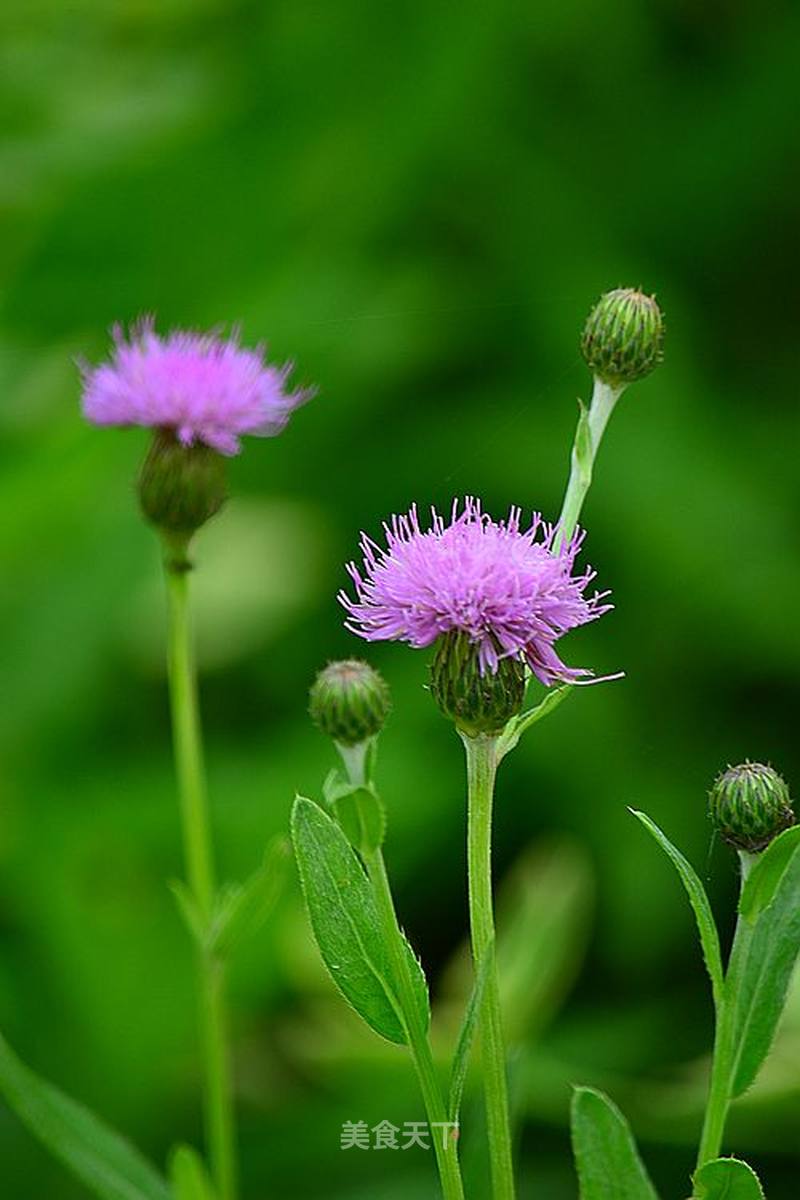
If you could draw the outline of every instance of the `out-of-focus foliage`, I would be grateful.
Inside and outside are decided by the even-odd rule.
[[[571,994],[524,1048],[516,1069],[525,1195],[575,1196],[566,1129],[570,1082],[601,1085],[629,1116],[656,1184],[666,1195],[686,1192],[712,1023],[706,981],[681,887],[625,806],[645,807],[696,865],[728,932],[736,880],[728,852],[710,854],[704,790],[721,765],[753,755],[800,781],[795,716],[800,673],[797,436],[797,93],[800,11],[795,4],[553,3],[526,5],[205,0],[13,0],[0,14],[0,631],[0,1028],[29,1063],[124,1129],[161,1162],[171,1141],[199,1142],[191,951],[165,882],[181,872],[161,656],[162,614],[156,543],[136,514],[131,482],[147,440],[139,433],[86,429],[78,418],[75,357],[103,355],[110,323],[154,310],[162,327],[241,321],[246,339],[264,338],[321,391],[276,441],[252,442],[230,471],[234,501],[198,542],[198,619],[214,813],[225,876],[242,878],[257,867],[268,837],[285,830],[295,789],[317,796],[332,755],[305,717],[306,688],[325,659],[358,652],[333,599],[361,526],[375,534],[386,513],[477,492],[497,514],[512,502],[557,513],[580,396],[589,389],[576,344],[589,305],[607,286],[638,283],[658,294],[668,321],[665,365],[620,401],[585,512],[589,555],[617,610],[564,648],[602,673],[625,668],[625,681],[575,694],[502,764],[497,816],[498,875],[510,869],[523,846],[553,832],[570,834],[597,874],[595,924],[569,935],[590,950]],[[316,960],[295,884],[266,932],[250,942],[235,979],[236,1057],[247,1195],[410,1200],[433,1193],[430,1155],[339,1151],[341,1122],[422,1119],[404,1053],[355,1028]],[[461,748],[424,691],[426,654],[382,646],[369,654],[390,680],[396,706],[381,745],[380,786],[391,813],[387,853],[404,922],[434,981],[465,935]],[[760,1091],[733,1113],[735,1150],[755,1157],[770,1200],[795,1195],[799,1019],[790,1015]],[[0,1168],[6,1200],[84,1195],[0,1106]],[[465,1107],[464,1151],[477,1120]]]

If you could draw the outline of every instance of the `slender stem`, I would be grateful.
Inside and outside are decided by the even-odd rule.
[[[493,794],[497,762],[497,738],[489,736],[470,737],[461,735],[466,749],[468,784],[468,854],[469,900],[472,949],[475,971],[479,970],[495,937],[492,892],[491,850]],[[513,1200],[515,1194],[505,1052],[502,1031],[498,974],[493,956],[488,966],[478,1021],[480,1035],[492,1183],[494,1200]]]
[[[716,1027],[710,1084],[697,1162],[697,1169],[720,1155],[725,1127],[732,1097],[733,1080],[737,1066],[737,1048],[734,1042],[738,983],[736,964],[746,958],[747,942],[752,935],[752,927],[740,917],[737,922],[723,994],[717,1010]],[[741,887],[745,884],[749,872],[757,857],[740,851],[741,869]]]
[[[166,573],[169,607],[168,663],[174,748],[179,790],[185,857],[188,881],[196,904],[204,921],[210,919],[215,889],[214,870],[210,834],[196,681],[189,616],[188,570],[169,566]]]
[[[349,782],[356,787],[366,786],[367,780],[367,763],[371,742],[368,740],[352,745],[337,742],[336,747],[342,759]]]
[[[189,571],[185,558],[168,557],[165,562],[169,610],[168,667],[174,747],[187,875],[192,894],[203,924],[210,920],[214,904],[215,884],[196,682],[189,615]],[[215,956],[201,949],[197,957],[200,1025],[205,1077],[205,1127],[211,1166],[221,1200],[235,1200],[237,1192],[235,1142],[230,1066],[228,1053],[224,966]]]
[[[385,942],[389,946],[391,964],[407,1033],[409,1047],[418,1079],[429,1124],[444,1198],[448,1200],[463,1200],[464,1195],[457,1150],[457,1130],[451,1125],[436,1072],[427,1032],[420,1017],[405,947],[398,923],[382,851],[378,851],[368,857],[367,863]]]
[[[202,974],[201,1017],[206,1079],[206,1125],[210,1161],[220,1200],[235,1200],[238,1188],[235,1123],[233,1106],[231,1072],[228,1045],[228,1027],[224,964],[212,955],[204,955],[200,964]]]
[[[383,854],[380,848],[365,858],[385,942],[388,948],[403,1021],[429,1124],[443,1193],[445,1200],[463,1200],[464,1195],[457,1150],[456,1130],[451,1129],[446,1106],[437,1076],[426,1028],[420,1016],[404,940],[397,917]],[[369,743],[362,743],[354,748],[337,744],[350,781],[356,787],[367,783],[365,773]]]
[[[728,1013],[729,1007],[724,1000],[718,1012],[710,1085],[697,1161],[697,1169],[719,1156],[730,1103],[730,1035]]]
[[[585,497],[590,487],[594,462],[607,424],[623,388],[613,388],[595,377],[591,402],[587,413],[582,411],[571,456],[570,474],[558,525],[558,532],[554,547],[556,552],[572,537],[578,521]]]

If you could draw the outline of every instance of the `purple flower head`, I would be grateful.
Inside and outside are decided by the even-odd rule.
[[[85,417],[96,425],[161,427],[173,430],[179,441],[187,446],[200,442],[227,456],[239,453],[241,435],[274,436],[284,428],[292,411],[314,393],[308,390],[287,391],[286,385],[292,364],[276,367],[266,362],[262,345],[251,350],[240,346],[237,333],[226,339],[215,333],[172,331],[163,338],[156,333],[151,318],[135,324],[127,339],[120,325],[113,329],[114,346],[110,361],[96,366],[82,364],[83,386],[82,406]]]
[[[564,633],[599,617],[613,606],[602,602],[609,593],[584,594],[596,573],[588,567],[581,575],[572,571],[585,534],[580,531],[556,553],[553,549],[556,529],[534,514],[528,530],[520,529],[521,509],[512,507],[506,520],[497,523],[481,510],[480,501],[467,496],[460,511],[455,500],[449,524],[433,508],[430,528],[421,529],[416,508],[384,525],[386,550],[361,534],[362,568],[351,562],[347,568],[356,588],[355,601],[343,590],[338,597],[349,616],[345,626],[367,641],[399,640],[421,649],[450,631],[464,631],[478,650],[481,673],[496,673],[500,659],[512,656],[524,660],[542,683],[593,681],[591,671],[566,666],[556,651],[555,644]]]

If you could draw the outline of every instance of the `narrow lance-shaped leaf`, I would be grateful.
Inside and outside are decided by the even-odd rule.
[[[795,851],[800,843],[800,824],[784,831],[771,842],[767,851],[761,854],[749,874],[742,889],[739,904],[739,913],[752,925],[761,914],[774,900],[777,889]]]
[[[292,814],[292,834],[301,881],[313,930],[323,959],[340,991],[364,1020],[377,1032],[392,1042],[403,1044],[407,1039],[397,999],[390,983],[391,975],[388,950],[384,945],[372,891],[363,866],[337,824],[317,805],[304,797],[297,797]],[[415,978],[415,991],[427,1026],[427,988],[418,962],[409,948],[409,962]]]
[[[593,1089],[581,1087],[574,1091],[571,1118],[572,1140],[579,1180],[581,1200],[640,1200],[657,1200],[657,1195],[638,1153],[632,1134],[624,1117],[617,1108],[605,1095]]]
[[[498,761],[515,748],[523,734],[530,728],[552,712],[561,704],[574,689],[572,684],[563,684],[548,691],[538,705],[512,719],[498,741],[497,751]]]
[[[428,1033],[431,1019],[430,999],[427,981],[421,961],[414,950],[405,933],[401,927],[400,932],[407,961],[411,976],[412,988],[417,1010],[416,1014],[423,1032]]]
[[[694,1179],[693,1200],[764,1200],[764,1194],[757,1176],[747,1164],[734,1158],[719,1158],[706,1164],[696,1172]]]
[[[487,978],[491,969],[494,956],[494,941],[487,945],[476,976],[461,1028],[452,1065],[448,1105],[449,1121],[458,1123],[461,1104],[469,1063],[470,1055],[474,1040],[479,1012]]]
[[[0,1088],[9,1105],[28,1128],[54,1156],[60,1159],[100,1200],[172,1200],[166,1182],[134,1147],[85,1108],[34,1073],[14,1053],[4,1038],[0,1037]]]
[[[763,852],[743,890],[741,912],[730,960],[725,987],[725,1004],[731,1006],[733,1065],[731,1076],[731,1094],[737,1097],[751,1085],[769,1050],[785,1003],[788,986],[800,947],[800,842],[793,829],[781,835]]]
[[[702,883],[692,866],[647,814],[634,809],[629,810],[639,820],[668,856],[676,869],[687,892],[695,917],[706,966],[711,982],[715,1004],[719,1006],[723,994],[724,977],[718,933],[709,901]]]

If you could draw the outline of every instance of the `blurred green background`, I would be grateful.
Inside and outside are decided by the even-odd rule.
[[[684,1196],[700,1118],[712,1016],[690,915],[678,882],[625,807],[644,806],[696,862],[728,931],[737,881],[729,853],[711,847],[704,792],[719,767],[747,756],[769,760],[798,783],[797,324],[800,12],[796,4],[541,1],[538,5],[189,0],[14,0],[0,15],[0,306],[0,664],[0,1027],[29,1063],[103,1113],[161,1162],[174,1139],[200,1140],[190,951],[165,882],[181,872],[162,658],[162,596],[156,540],[139,520],[131,483],[147,441],[141,431],[100,431],[81,424],[75,357],[104,355],[110,323],[154,311],[162,328],[235,322],[321,390],[278,440],[250,443],[229,470],[234,500],[198,543],[197,617],[214,818],[225,876],[239,878],[255,866],[267,836],[284,828],[295,788],[316,796],[333,755],[305,717],[307,685],[326,659],[365,651],[344,629],[335,596],[358,536],[391,512],[476,492],[498,516],[513,502],[557,514],[577,410],[590,385],[576,343],[588,306],[605,287],[634,283],[656,292],[669,319],[666,365],[620,401],[584,515],[590,557],[617,610],[564,643],[568,660],[627,678],[574,696],[502,768],[497,815],[497,879],[509,878],[506,967],[524,1198],[576,1196],[565,1122],[571,1082],[599,1083],[627,1110],[664,1196]],[[436,1195],[432,1157],[422,1152],[340,1151],[342,1121],[422,1119],[405,1056],[361,1028],[334,995],[311,946],[294,879],[271,926],[250,945],[234,977],[237,1082],[247,1197],[409,1200]],[[392,817],[387,853],[403,918],[441,998],[438,1033],[445,1052],[465,982],[457,962],[465,931],[461,747],[425,692],[426,654],[386,645],[368,652],[392,685],[396,709],[382,742],[380,776]],[[795,1197],[800,1099],[800,1000],[795,998],[761,1085],[734,1110],[727,1145],[759,1166],[771,1200]],[[5,1200],[85,1197],[0,1103],[0,1189]],[[479,1114],[465,1114],[464,1153],[480,1196]]]

